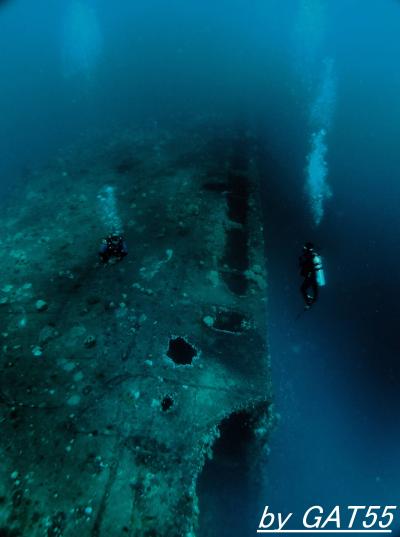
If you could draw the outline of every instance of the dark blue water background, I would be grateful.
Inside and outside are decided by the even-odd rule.
[[[9,0],[0,7],[0,175],[3,194],[29,170],[53,157],[58,148],[101,131],[145,123],[155,125],[198,117],[247,121],[257,136],[262,177],[269,278],[269,332],[277,410],[282,418],[272,438],[262,503],[284,512],[298,512],[314,503],[330,507],[337,504],[396,505],[399,499],[400,467],[398,463],[400,391],[399,333],[400,317],[399,225],[400,55],[400,4],[394,0],[234,0],[110,2],[91,0],[76,2]],[[328,58],[333,64],[334,97],[323,112],[327,132],[324,140],[332,198],[326,200],[325,213],[319,226],[315,226],[305,190],[305,169],[311,134],[318,128],[310,116],[324,78],[324,63]],[[304,240],[313,240],[323,250],[328,284],[314,310],[295,320],[301,309],[296,259]],[[257,527],[261,506],[242,515]],[[84,8],[80,24],[69,22],[77,4]]]

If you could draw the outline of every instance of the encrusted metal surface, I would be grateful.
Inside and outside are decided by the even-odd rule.
[[[2,214],[0,315],[2,347],[0,397],[1,422],[0,453],[0,527],[6,536],[177,536],[196,536],[198,513],[196,481],[223,419],[241,408],[253,412],[261,431],[265,434],[270,396],[270,380],[266,340],[264,247],[257,183],[250,138],[222,127],[179,132],[129,132],[107,140],[101,139],[64,152],[48,168],[35,171],[11,199]],[[97,251],[101,238],[115,227],[122,226],[130,254],[121,262],[105,266],[98,262]],[[180,365],[169,356],[170,342],[179,338],[193,348],[192,364]]]

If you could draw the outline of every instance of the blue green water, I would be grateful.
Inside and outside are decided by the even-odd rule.
[[[399,299],[400,293],[399,251],[400,153],[400,3],[394,0],[212,0],[153,0],[111,3],[104,0],[43,1],[11,0],[0,4],[0,186],[3,193],[24,170],[46,162],[61,147],[99,131],[145,124],[153,126],[216,116],[223,119],[246,121],[257,135],[264,192],[266,241],[269,273],[269,331],[277,409],[282,418],[271,441],[271,453],[265,471],[267,482],[262,502],[282,511],[299,511],[310,505],[397,505],[400,468],[398,463],[400,391]],[[327,286],[314,310],[295,320],[301,309],[297,260],[303,241],[312,239],[320,248],[326,264]],[[254,513],[244,513],[258,525],[258,506]]]

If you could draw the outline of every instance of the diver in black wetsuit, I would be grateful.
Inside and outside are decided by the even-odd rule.
[[[123,236],[116,234],[112,234],[105,238],[102,242],[99,252],[100,259],[103,263],[107,263],[110,261],[119,261],[123,259],[128,253],[127,246]]]
[[[318,267],[315,257],[316,259],[317,254],[314,249],[314,245],[310,242],[307,242],[303,248],[303,252],[299,259],[300,274],[304,279],[304,280],[300,288],[305,304],[305,308],[308,309],[315,303],[318,298],[319,288],[317,280],[317,271]],[[311,290],[313,294],[309,294]]]

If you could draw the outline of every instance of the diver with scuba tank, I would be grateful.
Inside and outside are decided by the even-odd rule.
[[[300,274],[304,279],[300,288],[305,304],[305,309],[310,309],[313,304],[317,301],[319,294],[319,288],[325,286],[325,278],[322,264],[322,260],[319,254],[315,250],[313,243],[307,241],[303,248],[303,252],[299,259]]]

